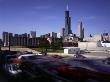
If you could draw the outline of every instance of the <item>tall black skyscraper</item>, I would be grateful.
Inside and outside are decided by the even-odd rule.
[[[71,17],[69,15],[69,11],[68,6],[67,4],[67,8],[65,12],[65,34],[64,32],[65,36],[69,36],[67,35],[72,33],[71,26]]]
[[[84,30],[83,26],[82,21],[79,21],[78,24],[78,35],[81,41],[83,41],[84,35]]]

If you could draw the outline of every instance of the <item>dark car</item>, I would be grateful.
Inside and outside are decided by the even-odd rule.
[[[106,58],[103,60],[103,63],[110,65],[110,57]]]
[[[22,71],[19,67],[19,65],[12,63],[10,64],[6,64],[4,65],[4,69],[7,74],[8,75],[13,77],[17,77]]]
[[[17,58],[16,55],[6,55],[4,58],[4,62],[2,68],[4,72],[8,77],[13,78],[13,77],[16,78],[22,73],[22,71],[19,66],[20,65],[16,63],[15,60]]]

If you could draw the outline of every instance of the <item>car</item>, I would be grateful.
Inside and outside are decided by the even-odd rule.
[[[10,76],[18,77],[16,76],[22,72],[22,70],[20,70],[19,65],[11,63],[12,64],[5,64],[5,68],[4,68],[6,73]]]
[[[5,59],[5,63],[12,63],[14,61],[12,60],[18,57],[15,55],[6,55],[4,61]]]
[[[80,54],[76,54],[75,53],[74,58],[78,58],[81,59],[86,58],[86,57]]]
[[[59,59],[64,58],[62,56],[55,54],[51,56],[54,58],[58,58]]]
[[[25,54],[18,56],[18,59],[22,59],[24,57],[32,57],[37,55],[35,54]]]
[[[35,55],[43,55],[43,53],[38,53]]]
[[[108,57],[104,59],[103,62],[104,63],[108,65],[110,65],[110,57]]]

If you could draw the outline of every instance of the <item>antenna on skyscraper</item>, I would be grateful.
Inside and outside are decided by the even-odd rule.
[[[69,10],[68,3],[67,4],[67,8],[66,6],[67,12]]]
[[[69,10],[68,1],[69,0],[67,0],[67,4],[66,8],[67,12]]]

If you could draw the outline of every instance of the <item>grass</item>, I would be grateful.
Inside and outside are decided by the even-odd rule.
[[[54,49],[47,49],[47,51],[48,52],[61,53],[65,52],[64,51],[64,49],[52,50]],[[41,52],[46,50],[46,49],[40,48],[31,48],[31,49]]]

